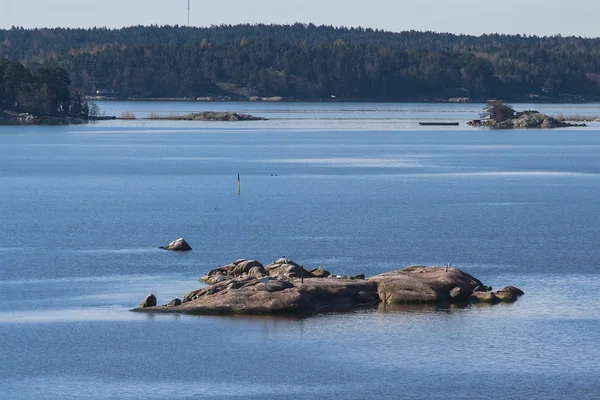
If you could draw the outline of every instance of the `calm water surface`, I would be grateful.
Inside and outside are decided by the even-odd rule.
[[[118,121],[70,127],[0,127],[0,398],[9,399],[341,398],[346,399],[418,398],[463,399],[467,398],[596,399],[600,385],[600,221],[600,123],[583,128],[548,131],[487,131],[462,126],[440,129],[418,127],[417,120],[465,121],[477,117],[480,105],[391,104],[109,103],[99,103],[108,115],[134,111],[139,118],[154,113],[166,115],[204,110],[231,110],[263,116],[271,120],[241,123],[133,122]],[[152,291],[162,303],[200,286],[196,279],[210,269],[240,258],[254,258],[266,263],[285,255],[311,268],[321,266],[341,274],[375,274],[413,264],[442,265],[449,261],[496,288],[512,283],[528,293],[515,304],[457,309],[407,308],[357,310],[347,314],[327,314],[305,319],[257,317],[206,317],[135,314],[127,311]],[[600,105],[517,105],[550,113],[599,115]],[[173,255],[156,248],[182,235],[194,246],[194,252]],[[242,174],[242,195],[236,193],[237,173]]]

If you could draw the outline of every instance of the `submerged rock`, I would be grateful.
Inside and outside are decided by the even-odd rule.
[[[515,287],[511,286],[507,286],[501,290],[494,292],[494,293],[498,299],[499,299],[503,302],[509,303],[517,301],[518,297],[525,294],[524,293],[523,291]]]
[[[190,251],[193,249],[192,248],[183,238],[179,238],[168,245],[167,246],[159,247],[162,249],[172,251]]]
[[[501,299],[498,298],[495,293],[491,292],[473,292],[473,293],[470,298],[471,303],[482,303],[495,304],[501,302]]]
[[[518,297],[517,295],[511,292],[498,291],[491,293],[497,297],[501,302],[510,303],[517,301]]]
[[[522,290],[513,286],[507,286],[500,291],[502,292],[509,292],[517,296],[521,296],[525,294]]]

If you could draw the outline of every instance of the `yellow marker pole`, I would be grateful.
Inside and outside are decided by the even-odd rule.
[[[241,183],[240,176],[238,173],[238,194],[242,193],[241,192]]]

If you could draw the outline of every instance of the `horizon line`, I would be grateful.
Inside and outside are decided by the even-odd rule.
[[[37,26],[27,27],[20,25],[14,25],[9,28],[4,27],[0,27],[0,31],[24,30],[28,31],[43,30],[98,30],[117,31],[135,28],[172,28],[196,30],[245,26],[249,26],[253,27],[260,26],[291,27],[295,25],[304,25],[306,28],[311,25],[316,28],[332,28],[338,30],[364,29],[391,34],[399,34],[412,32],[417,33],[430,33],[442,35],[462,36],[478,38],[488,36],[506,36],[536,38],[573,38],[591,40],[595,40],[600,39],[600,36],[586,36],[582,35],[557,33],[551,34],[536,34],[520,33],[490,32],[478,34],[428,30],[418,30],[414,29],[398,31],[363,26],[331,25],[298,22],[292,23],[276,23],[255,22],[251,23],[239,23],[233,24],[229,23],[211,24],[210,26],[192,25],[191,26],[176,24],[172,25],[168,24],[131,25],[118,27],[100,26],[75,27],[71,26]]]

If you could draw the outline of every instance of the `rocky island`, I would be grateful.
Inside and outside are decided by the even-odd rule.
[[[166,117],[152,116],[146,119],[157,120],[166,120],[189,121],[260,121],[267,120],[266,118],[258,117],[246,114],[241,114],[233,112],[200,112],[198,113],[193,113],[182,116],[168,116]]]
[[[575,127],[585,127],[587,124],[574,124],[559,120],[534,110],[529,110],[517,112],[511,107],[498,101],[489,101],[480,116],[482,119],[473,120],[468,122],[467,125],[478,127],[486,127],[496,129],[525,128],[552,128]]]
[[[183,300],[175,299],[166,305],[158,306],[156,298],[152,293],[133,311],[148,312],[202,314],[279,314],[283,313],[310,314],[333,310],[348,310],[360,307],[374,307],[380,304],[434,304],[441,305],[479,303],[497,304],[503,302],[514,302],[524,292],[512,286],[493,292],[491,288],[469,274],[451,266],[439,267],[412,266],[396,271],[388,272],[366,279],[364,275],[352,276],[334,275],[321,268],[309,270],[287,258],[282,258],[264,267],[259,261],[242,259],[210,271],[202,278],[209,286],[183,295]]]

